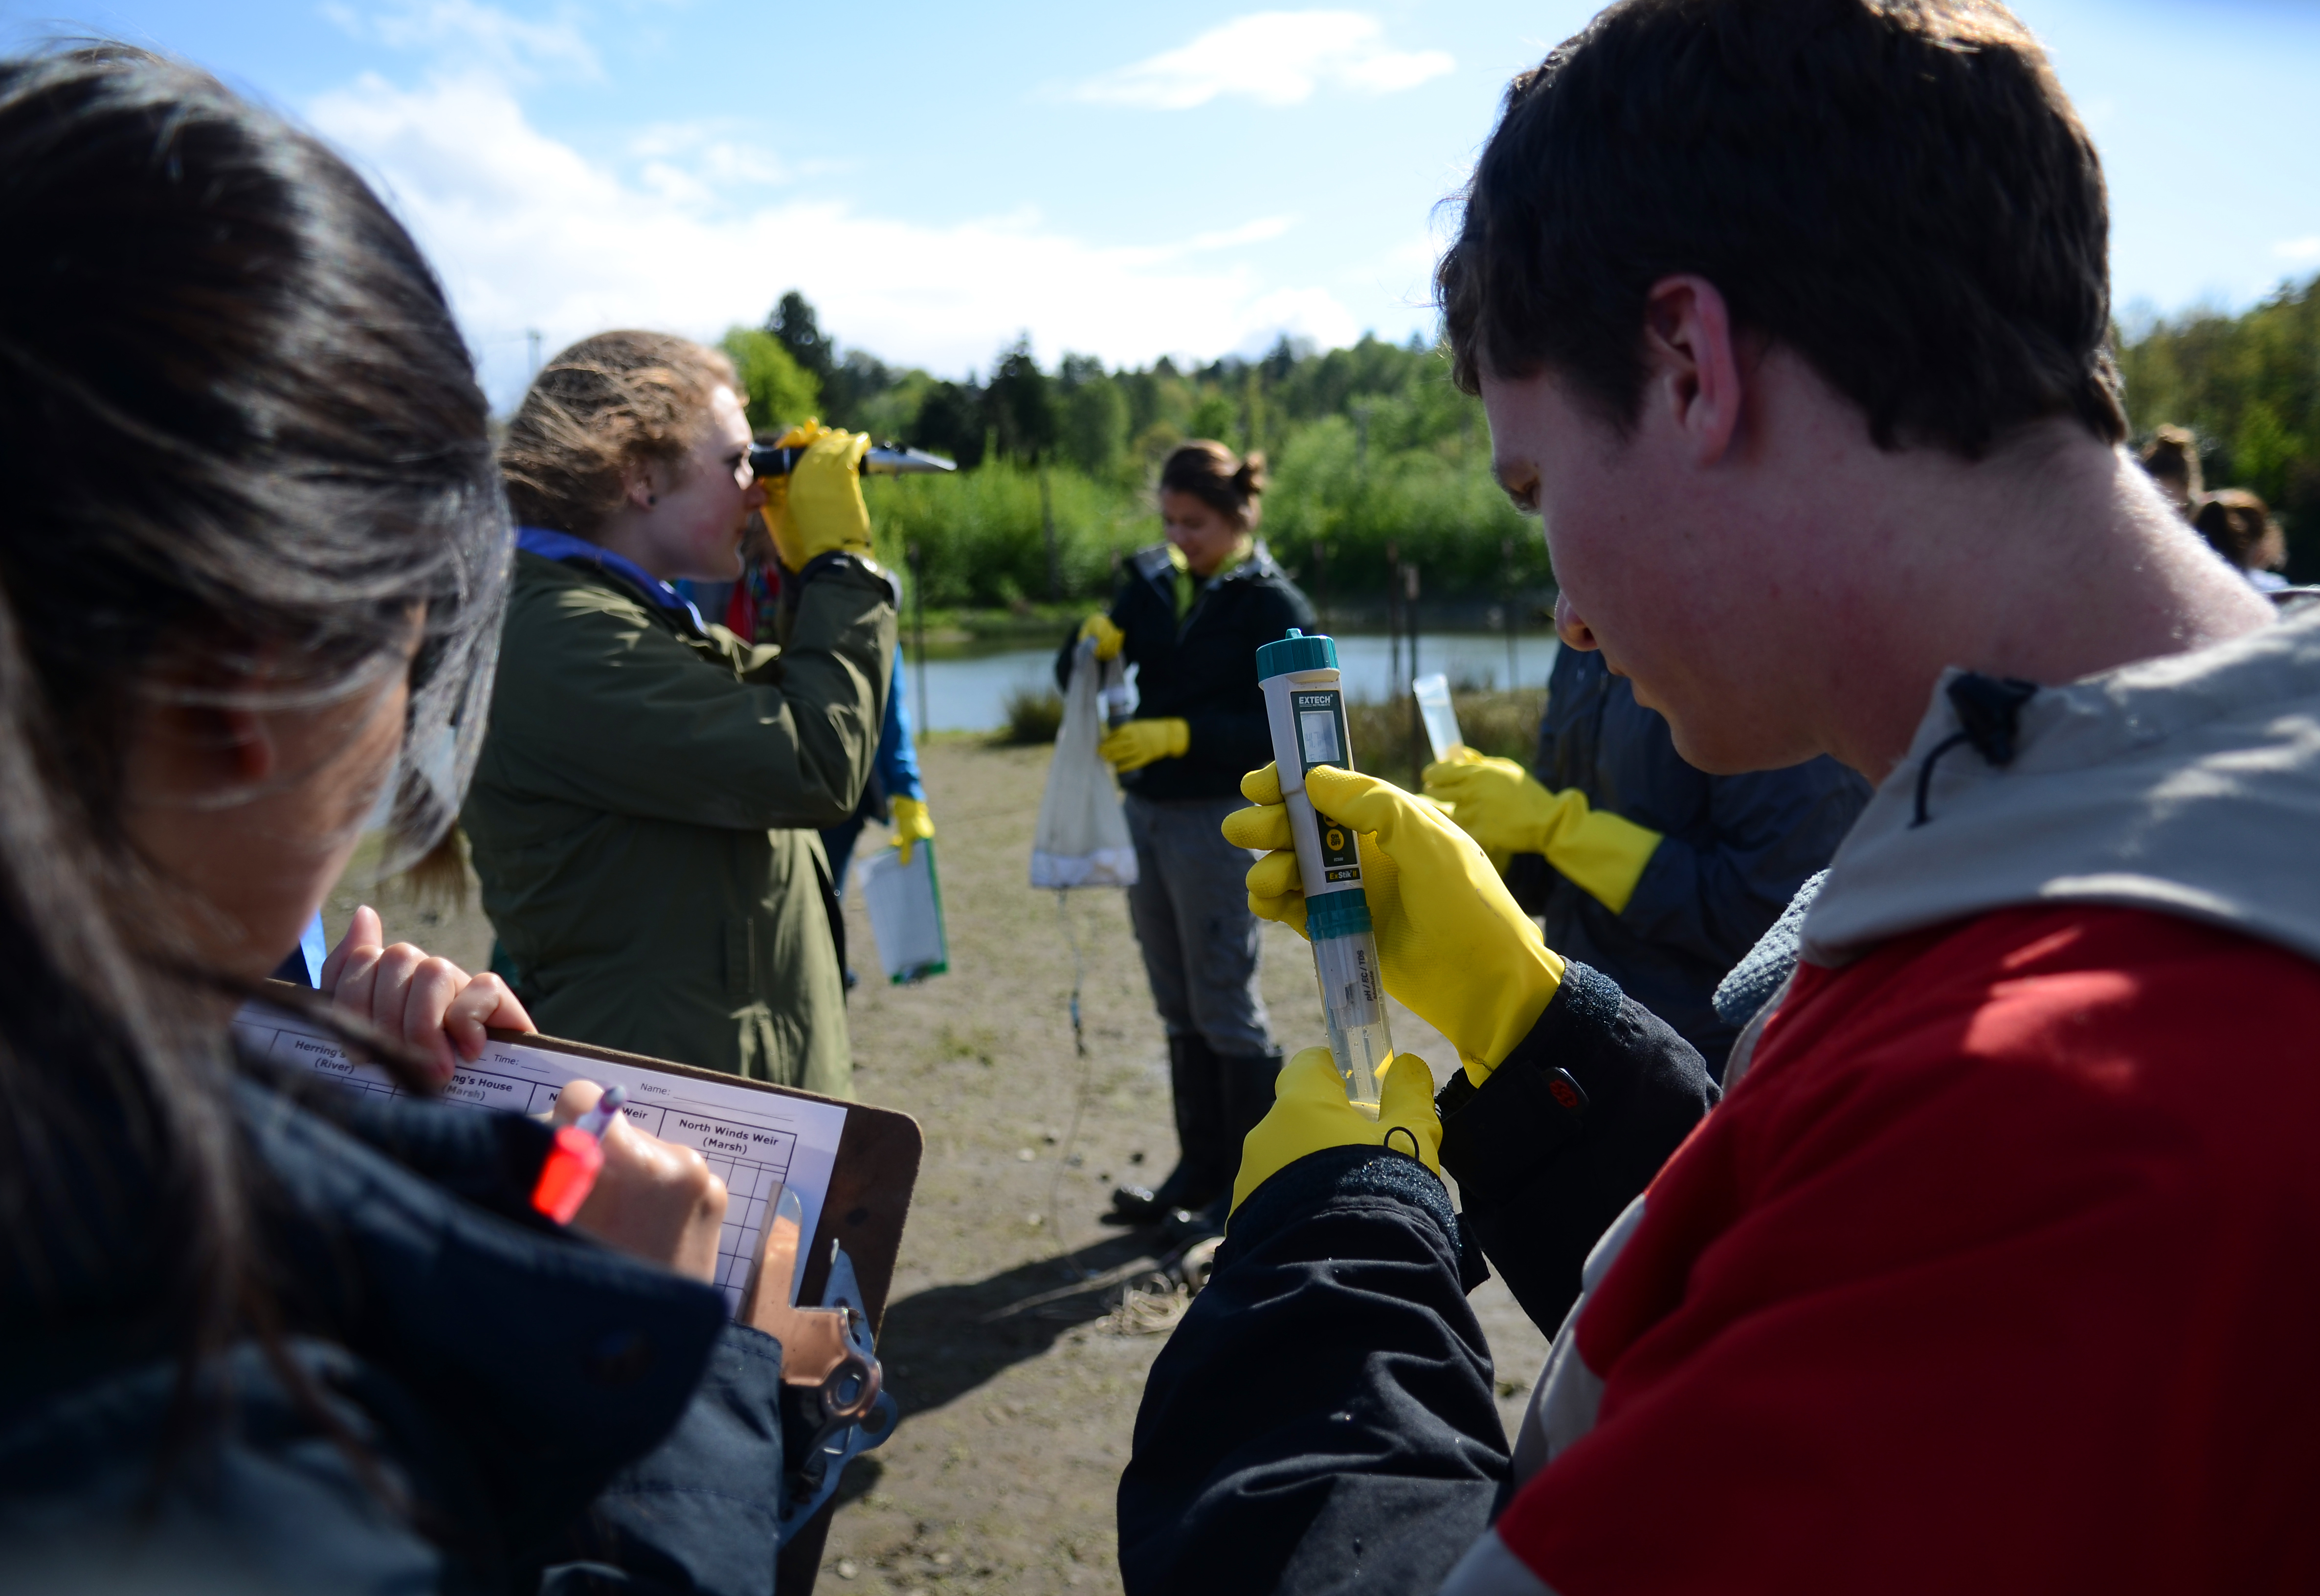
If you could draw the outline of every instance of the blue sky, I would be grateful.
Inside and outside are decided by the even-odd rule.
[[[97,31],[188,56],[322,131],[385,189],[442,269],[499,404],[521,389],[530,329],[550,348],[609,324],[646,324],[704,335],[763,317],[782,289],[802,287],[841,340],[950,376],[981,367],[1020,330],[1046,359],[1069,349],[1122,362],[1257,349],[1284,331],[1327,343],[1431,327],[1425,295],[1443,196],[1455,190],[1489,128],[1504,81],[1585,22],[1591,5],[1488,1],[1308,7],[886,4],[842,11],[682,0],[0,0],[10,40]],[[2020,0],[2101,144],[2114,192],[2114,278],[2122,309],[2249,303],[2284,277],[2320,271],[2320,5],[2311,0]]]

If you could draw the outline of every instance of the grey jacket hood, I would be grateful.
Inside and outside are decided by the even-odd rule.
[[[1905,759],[1885,781],[1841,848],[1801,926],[1801,957],[1812,964],[1841,966],[1892,937],[2007,907],[2061,902],[2106,903],[2158,911],[2239,931],[2320,959],[2320,603],[2303,603],[2261,630],[2194,652],[2143,661],[2036,693],[2019,706],[2011,762],[1995,765],[1965,741],[1939,753],[1926,789],[1926,823],[1914,824],[1925,761],[1965,730],[1949,689],[1965,672],[1946,672]]]

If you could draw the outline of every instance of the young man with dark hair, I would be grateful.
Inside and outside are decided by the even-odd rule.
[[[1716,1111],[1694,1055],[1601,976],[1537,942],[1472,841],[1421,803],[1361,775],[1309,773],[1313,803],[1363,834],[1385,984],[1457,1045],[1465,1066],[1437,1102],[1398,1059],[1375,1120],[1329,1095],[1327,1060],[1300,1055],[1247,1147],[1217,1270],[1155,1367],[1119,1500],[1128,1589],[1454,1592],[2301,1590],[2315,1585],[2320,1172],[2306,1129],[2319,1114],[2320,612],[2273,610],[2202,547],[2129,459],[2107,339],[2107,206],[2097,155],[2032,37],[1990,0],[1627,0],[1512,87],[1438,277],[1459,378],[1484,398],[1501,483],[1545,519],[1573,647],[1599,648],[1704,770],[1769,769],[1828,752],[1880,784],[1810,911],[1785,992],[1736,1044]],[[1501,1449],[1484,1342],[1463,1299],[1481,1249],[1542,1323],[1576,1293],[1510,1458]],[[1228,835],[1274,851],[1250,871],[1259,911],[1303,922],[1277,783],[1264,771]],[[1573,1237],[1682,1142],[1576,1268]]]

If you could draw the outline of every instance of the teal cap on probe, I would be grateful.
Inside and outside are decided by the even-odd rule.
[[[1261,645],[1256,651],[1256,667],[1260,678],[1305,671],[1339,668],[1333,639],[1326,634],[1305,635],[1300,629],[1291,628],[1282,639]]]

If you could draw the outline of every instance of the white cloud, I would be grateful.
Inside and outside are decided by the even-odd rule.
[[[2312,237],[2279,242],[2272,245],[2272,253],[2278,258],[2295,263],[2307,263],[2320,260],[2320,234]]]
[[[1294,216],[1277,215],[1257,219],[1236,228],[1194,234],[1183,247],[1186,252],[1224,249],[1273,240],[1285,235],[1296,222]]]
[[[1089,80],[1070,92],[1074,98],[1095,103],[1170,110],[1192,109],[1222,96],[1240,95],[1267,105],[1284,106],[1306,102],[1323,84],[1376,95],[1405,89],[1454,70],[1454,59],[1440,50],[1401,51],[1386,46],[1379,21],[1360,12],[1319,11],[1253,13],[1201,33],[1187,44]]]
[[[1101,247],[1056,231],[1030,209],[936,226],[862,213],[847,202],[797,197],[750,204],[713,182],[715,138],[662,129],[639,140],[635,172],[592,160],[532,126],[503,79],[474,71],[406,89],[370,74],[310,104],[312,124],[377,180],[434,261],[485,365],[486,385],[497,405],[511,404],[526,377],[524,331],[539,328],[548,350],[605,327],[644,324],[711,338],[733,322],[757,323],[784,288],[801,287],[848,344],[953,376],[982,367],[1022,328],[1034,329],[1043,354],[1082,349],[1116,364],[1264,344],[1283,331],[1328,345],[1358,333],[1353,316],[1323,287],[1281,289],[1229,259],[1193,267],[1186,256],[1278,235],[1291,220],[1267,217],[1224,233],[1163,246]]]
[[[1235,341],[1233,349],[1245,354],[1268,349],[1281,336],[1310,340],[1319,349],[1331,349],[1353,344],[1363,331],[1354,317],[1328,289],[1316,287],[1276,289],[1252,301],[1241,319],[1246,329]]]
[[[604,77],[599,59],[568,13],[551,22],[530,22],[476,0],[402,0],[386,9],[364,14],[340,0],[326,0],[322,13],[356,39],[398,50],[424,51],[466,68],[485,65],[506,73],[528,76],[543,71],[595,82]]]
[[[630,152],[648,160],[691,160],[699,177],[711,183],[768,186],[790,182],[799,172],[772,150],[748,141],[730,120],[720,119],[698,122],[662,123],[646,129],[630,141]]]

